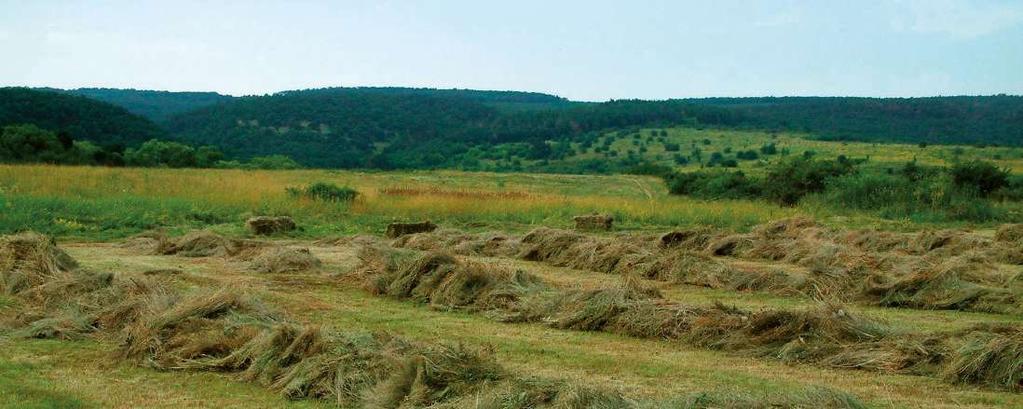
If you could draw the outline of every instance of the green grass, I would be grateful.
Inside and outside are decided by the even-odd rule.
[[[189,407],[244,408],[317,408],[330,406],[324,401],[289,401],[270,391],[249,383],[239,382],[228,376],[214,373],[172,372],[158,372],[142,367],[133,366],[110,355],[110,345],[94,341],[17,340],[13,341],[0,341],[0,408],[84,408],[129,407],[172,408]]]
[[[95,405],[87,404],[78,398],[66,392],[59,391],[52,382],[41,375],[40,368],[30,363],[0,360],[0,408],[38,409],[49,408],[81,408],[94,407]]]
[[[86,267],[132,274],[155,268],[178,267],[192,276],[188,281],[256,288],[266,292],[267,302],[279,306],[304,323],[323,325],[327,329],[389,333],[424,342],[460,342],[470,345],[493,345],[502,364],[517,373],[619,388],[632,397],[662,397],[704,391],[734,391],[753,394],[797,393],[809,384],[827,385],[853,394],[873,407],[1010,407],[1023,404],[1019,394],[1007,391],[952,386],[938,379],[862,371],[819,368],[807,365],[789,365],[772,361],[692,348],[674,342],[633,338],[606,333],[557,330],[542,324],[512,324],[498,322],[481,314],[439,310],[369,294],[357,285],[319,275],[266,276],[247,273],[230,260],[139,255],[103,244],[81,244],[67,247],[70,253]],[[853,307],[852,311],[879,314],[894,326],[926,331],[947,329],[995,319],[1018,320],[1012,317],[996,317],[986,314]],[[751,293],[732,293],[679,286],[676,291],[665,291],[666,297],[696,304],[724,301],[753,309],[774,306],[808,306],[813,302]],[[612,284],[621,277],[604,274],[544,266],[537,263],[502,260],[511,267],[526,269],[547,279],[561,278],[554,284],[576,288]],[[351,246],[311,247],[328,273],[350,271],[356,262]],[[158,384],[167,379],[151,379]]]

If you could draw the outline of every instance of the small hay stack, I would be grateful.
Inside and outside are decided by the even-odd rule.
[[[600,215],[594,214],[592,215],[584,215],[573,217],[576,229],[585,231],[596,230],[610,230],[613,226],[613,216],[609,215]]]
[[[41,285],[78,268],[77,262],[57,246],[52,238],[33,232],[25,232],[13,235],[0,237],[0,289],[9,294],[15,294],[23,290]]]
[[[230,239],[209,231],[202,230],[191,232],[175,240],[162,242],[156,253],[163,255],[176,255],[192,257],[229,256],[237,254],[242,249],[242,244],[235,240]]]
[[[253,235],[269,235],[291,231],[295,229],[296,225],[293,219],[287,216],[259,216],[250,218],[246,222],[246,227]]]
[[[428,220],[423,222],[415,223],[392,223],[387,226],[386,235],[389,238],[397,238],[406,235],[411,234],[431,232],[437,229],[437,225]]]
[[[1023,244],[1023,224],[1003,224],[998,228],[994,237],[996,241],[1001,242],[1016,243]]]
[[[317,258],[306,248],[290,248],[289,247],[271,247],[264,249],[255,256],[250,262],[251,269],[256,272],[261,273],[275,274],[308,271],[316,269],[321,266],[321,261]]]

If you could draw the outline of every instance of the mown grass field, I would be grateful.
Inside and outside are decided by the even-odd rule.
[[[453,171],[375,172],[313,170],[275,171],[104,168],[0,164],[0,234],[31,230],[51,235],[87,272],[113,272],[113,281],[146,279],[152,271],[174,271],[173,288],[225,289],[259,297],[300,325],[335,331],[386,334],[432,345],[450,343],[491,348],[510,376],[560,380],[618,392],[639,402],[658,402],[680,396],[689,397],[669,407],[731,407],[783,397],[788,403],[813,401],[812,388],[825,386],[853,397],[865,407],[1023,407],[1020,391],[983,382],[952,382],[952,375],[934,370],[859,369],[711,348],[670,338],[642,337],[619,332],[559,328],[550,320],[506,322],[494,318],[495,312],[425,303],[368,291],[360,250],[367,245],[351,236],[368,235],[372,245],[389,246],[381,236],[388,222],[430,220],[447,229],[520,235],[539,227],[571,229],[573,216],[595,212],[614,214],[617,232],[638,235],[690,228],[742,233],[774,220],[805,217],[838,232],[862,229],[903,232],[969,229],[970,240],[993,240],[998,224],[940,223],[885,219],[869,213],[847,211],[838,206],[783,206],[757,201],[704,201],[668,195],[662,181],[654,177],[477,173]],[[8,291],[0,298],[0,407],[334,407],[336,402],[329,399],[286,399],[272,387],[228,371],[155,370],[116,353],[124,345],[117,335],[100,331],[66,340],[20,338],[16,326],[6,327],[32,308],[64,314],[26,294]],[[307,249],[323,265],[307,272],[255,273],[240,255],[189,257],[118,245],[126,238],[153,229],[163,230],[171,241],[190,230],[207,229],[232,239],[253,238],[242,223],[253,215],[293,216],[301,230],[261,240],[289,249]],[[1023,169],[1020,149],[829,143],[755,132],[671,129],[666,138],[687,148],[697,143],[703,151],[754,149],[771,141],[795,154],[809,148],[821,155],[867,156],[878,166],[896,165],[916,157],[922,163],[941,165],[955,157],[989,159],[1014,170]],[[938,308],[850,299],[842,310],[881,323],[894,338],[967,337],[975,328],[996,326],[1019,332],[1020,315],[960,304]],[[706,308],[722,305],[751,312],[773,310],[796,314],[821,308],[823,300],[800,293],[708,285],[644,278],[642,284],[658,289],[659,302]],[[977,285],[1007,297],[996,299],[1009,305],[1020,297],[1020,265],[985,255],[929,254],[887,252],[931,268],[953,259],[980,270],[938,269],[953,287]],[[558,291],[599,291],[629,284],[633,277],[506,256],[461,254],[459,258],[497,270],[522,271]],[[769,274],[787,271],[812,276],[817,265],[716,254],[711,258],[734,269]],[[323,181],[357,189],[361,195],[352,203],[334,203],[291,197],[285,189]],[[481,398],[462,397],[450,407],[472,407]],[[715,405],[700,405],[701,396],[728,396]],[[667,153],[651,144],[645,153],[655,159]],[[628,139],[614,141],[615,150],[636,146]],[[756,172],[758,162],[744,161],[739,167]],[[886,274],[906,274],[897,261]],[[1019,204],[999,203],[1014,212]],[[83,303],[71,310],[97,308]],[[968,252],[987,251],[975,246]]]

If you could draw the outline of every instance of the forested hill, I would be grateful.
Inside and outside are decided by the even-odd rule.
[[[132,114],[123,108],[82,96],[24,88],[10,87],[0,89],[0,126],[23,124],[32,124],[44,129],[67,134],[75,140],[91,141],[102,146],[134,146],[153,138],[167,138],[167,133],[148,119]]]
[[[818,139],[916,143],[951,144],[1023,145],[1023,96],[974,96],[907,98],[803,97],[758,98],[721,98],[687,99],[688,102],[726,108],[740,115],[745,126],[762,129],[773,129],[805,132]]]
[[[498,143],[519,142],[531,145],[534,154],[542,157],[548,149],[547,141],[593,137],[594,131],[650,124],[709,123],[728,124],[731,116],[725,109],[676,102],[617,101],[599,104],[572,103],[556,97],[539,94],[511,92],[385,88],[333,88],[278,93],[266,96],[244,97],[176,116],[167,123],[168,128],[177,138],[197,144],[214,144],[229,154],[243,158],[269,154],[285,154],[309,166],[340,167],[425,168],[450,166],[449,160],[475,147],[487,147]],[[536,103],[543,108],[524,108]]]
[[[795,131],[816,139],[942,144],[973,144],[1023,146],[1023,96],[902,98],[798,97],[681,99],[661,101],[622,100],[599,103],[576,102],[552,95],[532,92],[382,87],[299,89],[261,96],[234,97],[206,92],[170,92],[87,88],[57,93],[17,88],[0,89],[0,124],[31,123],[50,130],[70,132],[75,139],[90,140],[102,145],[134,145],[151,138],[176,139],[198,146],[215,145],[230,157],[242,160],[257,156],[283,154],[312,167],[435,168],[462,166],[468,158],[496,156],[530,159],[557,158],[570,142],[589,147],[605,131],[681,125]],[[159,125],[125,111],[125,109],[157,120]]]
[[[230,100],[234,97],[213,92],[178,92],[126,89],[98,88],[80,88],[67,90],[52,89],[56,91],[85,96],[97,100],[119,106],[135,114],[140,115],[156,122],[162,122],[174,115],[194,110],[203,107]]]

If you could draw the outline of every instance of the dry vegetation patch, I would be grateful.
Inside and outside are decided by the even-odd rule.
[[[80,268],[48,238],[34,235],[3,238],[0,253],[5,255],[0,275],[4,280],[25,274],[36,278],[14,292],[23,302],[13,336],[64,339],[94,336],[117,344],[117,356],[140,365],[171,371],[218,371],[275,390],[290,399],[317,398],[337,402],[340,406],[383,408],[441,407],[523,408],[546,407],[569,408],[608,407],[640,408],[661,407],[666,403],[633,401],[616,392],[550,380],[516,376],[504,369],[491,349],[445,344],[411,342],[392,335],[338,332],[295,322],[244,288],[193,288],[173,277],[132,277],[93,273]],[[387,291],[424,295],[439,304],[460,305],[485,299],[498,305],[509,300],[505,294],[517,291],[507,285],[537,285],[519,272],[499,279],[471,269],[463,273],[454,273],[433,281],[429,291],[422,285],[411,286],[409,281],[424,282],[422,277],[395,277]],[[808,396],[826,397],[829,407],[846,408],[863,407],[853,396],[826,388],[812,388],[803,393],[771,397],[772,401],[785,406],[809,406]],[[741,406],[756,401],[754,397],[714,393],[679,397],[676,402],[731,402]],[[409,272],[428,272],[447,261],[441,257],[422,261]]]
[[[883,323],[851,312],[845,307],[828,304],[809,310],[764,309],[753,312],[718,304],[710,307],[679,304],[666,300],[634,279],[626,280],[621,285],[589,290],[556,289],[525,272],[505,269],[485,263],[468,261],[441,253],[415,253],[368,247],[359,255],[364,264],[357,274],[372,293],[429,304],[436,308],[456,308],[485,313],[502,321],[543,323],[555,328],[591,331],[605,331],[634,337],[674,339],[692,345],[794,362],[814,363],[830,367],[866,369],[886,372],[920,374],[962,382],[1004,387],[1006,377],[1023,381],[1023,368],[1006,366],[981,369],[962,368],[963,356],[977,337],[992,336],[1009,343],[992,343],[986,351],[995,363],[1014,359],[1019,339],[1005,336],[1002,330],[978,327],[951,333],[907,333],[893,330]],[[963,370],[975,374],[971,376],[950,376]],[[990,368],[996,375],[986,374]]]
[[[1023,255],[1023,247],[1013,243],[1015,225],[1003,227],[993,240],[971,232],[947,230],[906,234],[872,231],[833,231],[805,218],[793,218],[757,226],[752,232],[739,234],[705,229],[680,230],[658,235],[621,234],[605,236],[540,227],[518,238],[498,233],[472,234],[446,229],[431,233],[408,235],[394,241],[392,246],[428,251],[446,251],[462,255],[511,257],[563,267],[624,275],[636,274],[651,279],[712,288],[794,295],[829,301],[870,303],[874,305],[1003,313],[1023,313],[1019,268],[1013,266]],[[733,260],[766,261],[788,265],[795,268],[737,268]]]

